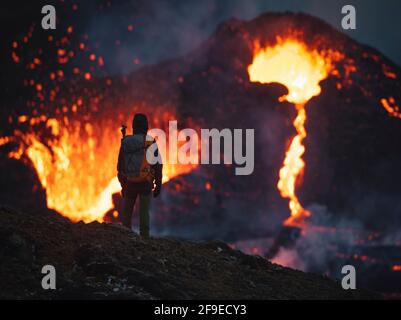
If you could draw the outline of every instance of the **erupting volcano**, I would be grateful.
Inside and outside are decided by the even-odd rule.
[[[127,275],[139,291],[137,280],[162,279],[169,297],[172,288],[167,276],[157,277],[161,264],[154,259],[155,249],[178,251],[173,264],[188,266],[188,274],[193,280],[193,266],[201,266],[196,282],[211,270],[205,247],[222,267],[222,258],[230,262],[233,280],[238,276],[238,266],[246,272],[260,264],[260,269],[266,268],[266,259],[289,267],[340,278],[342,265],[352,264],[358,271],[358,285],[383,292],[399,294],[401,277],[401,169],[401,68],[377,49],[361,43],[321,20],[304,13],[266,13],[248,21],[233,18],[221,23],[202,43],[181,55],[170,38],[178,37],[172,29],[156,23],[144,24],[140,12],[153,13],[153,8],[136,1],[84,1],[74,4],[68,1],[57,1],[57,29],[44,31],[37,19],[41,8],[12,15],[6,10],[3,39],[0,108],[0,207],[3,216],[0,237],[5,244],[3,253],[12,263],[4,265],[5,275],[15,266],[24,267],[30,277],[34,264],[40,277],[41,262],[54,262],[60,251],[53,243],[61,241],[69,260],[66,276],[73,269],[82,285],[106,269],[117,270],[116,279],[140,262],[144,269],[135,268]],[[150,129],[162,129],[166,134],[166,145],[159,136],[158,146],[163,159],[163,184],[160,196],[150,202],[150,234],[156,237],[148,243],[138,239],[128,229],[116,228],[108,223],[121,223],[122,199],[117,174],[117,159],[121,141],[120,125],[126,125],[130,135],[133,116],[137,113],[147,114]],[[220,145],[220,164],[173,164],[175,144],[169,145],[171,136],[188,128],[197,133],[206,128],[220,134],[214,145]],[[196,245],[198,252],[174,250],[186,241],[156,239],[165,236],[194,240],[220,239],[235,249],[265,257],[243,257],[219,242],[211,247],[205,243]],[[252,174],[235,175],[236,165],[221,162],[231,144],[233,160],[252,153]],[[253,141],[232,139],[236,132],[252,130]],[[219,291],[221,286],[211,279],[203,283],[208,292]],[[176,292],[184,297],[192,290],[185,279]],[[154,42],[154,33],[164,37],[169,46]],[[22,278],[15,269],[14,276],[25,286],[32,278]],[[133,246],[140,249],[149,259],[139,260]],[[268,274],[286,274],[271,264]],[[258,280],[252,279],[270,295],[272,289]],[[178,123],[177,132],[170,133],[169,120]],[[194,43],[193,28],[183,33]],[[181,272],[180,268],[168,268],[175,271],[173,279]],[[10,256],[7,248],[17,248]],[[133,264],[126,264],[128,255]],[[9,285],[10,290],[21,288]]]
[[[336,243],[324,249],[339,247],[328,259],[326,265],[311,264],[304,269],[325,272],[336,263],[329,259],[348,259],[354,247],[358,257],[375,250],[357,247],[360,243],[377,245],[399,230],[401,175],[401,142],[398,138],[401,134],[400,110],[401,96],[400,68],[376,50],[357,42],[320,20],[305,14],[285,13],[268,13],[249,21],[233,19],[221,24],[208,40],[187,55],[144,67],[127,74],[111,76],[106,70],[108,57],[100,55],[94,42],[78,26],[60,25],[51,36],[30,27],[27,34],[10,41],[9,71],[20,75],[3,83],[14,95],[3,101],[0,138],[0,168],[3,179],[0,195],[1,202],[28,211],[40,206],[50,208],[74,222],[113,221],[118,216],[120,187],[116,178],[116,165],[121,136],[119,130],[122,123],[130,127],[134,113],[147,113],[150,128],[159,128],[167,132],[168,120],[177,120],[180,128],[255,129],[255,165],[253,175],[235,177],[233,165],[175,165],[164,162],[163,190],[160,197],[152,203],[152,231],[157,235],[170,235],[194,239],[220,239],[232,243],[268,239],[267,244],[251,250],[263,255],[273,247],[270,240],[278,238],[275,254],[302,229],[302,234],[346,237],[358,233],[361,238],[342,247]],[[368,261],[382,261],[381,267],[395,274],[401,262],[393,251],[386,247],[392,256]],[[357,220],[359,231],[353,227],[337,228],[337,221]],[[309,254],[314,240],[299,249],[298,253]],[[399,250],[397,239],[390,244]]]

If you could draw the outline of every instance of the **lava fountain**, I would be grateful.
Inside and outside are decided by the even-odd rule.
[[[14,141],[20,146],[16,149],[9,153],[9,157],[22,160],[35,169],[42,187],[46,190],[46,200],[48,208],[53,209],[74,222],[82,221],[86,223],[94,221],[102,222],[106,213],[114,207],[112,199],[112,194],[120,192],[121,188],[116,175],[117,156],[120,143],[121,134],[116,124],[121,122],[108,116],[96,121],[87,121],[83,119],[66,117],[59,119],[44,116],[36,118],[20,117],[20,122],[29,122],[35,129],[28,132],[16,130],[13,136],[0,138],[0,145]],[[170,164],[163,158],[163,184],[176,176],[189,172],[194,169],[195,165]],[[152,112],[150,121],[152,125],[154,119],[161,118]],[[169,147],[160,143],[159,148],[163,155],[163,147]],[[128,114],[119,116],[127,120],[131,118]],[[174,119],[175,115],[169,114],[168,118]]]
[[[306,45],[297,40],[284,40],[278,39],[277,45],[271,47],[261,48],[257,42],[255,48],[253,62],[248,68],[249,77],[251,81],[266,84],[275,82],[282,84],[287,87],[288,91],[287,95],[280,97],[280,101],[287,101],[294,104],[298,113],[293,123],[297,133],[292,139],[279,173],[279,180],[277,186],[280,192],[281,196],[289,200],[289,207],[291,215],[283,224],[293,226],[302,224],[305,218],[310,217],[310,212],[303,208],[296,193],[296,188],[304,171],[305,163],[302,158],[305,152],[305,147],[302,142],[307,135],[305,128],[305,124],[307,117],[305,105],[311,98],[320,94],[321,90],[319,82],[327,78],[332,67],[329,59],[327,59],[315,50],[309,50]]]

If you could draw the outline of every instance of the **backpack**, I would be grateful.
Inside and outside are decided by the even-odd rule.
[[[121,147],[124,161],[123,172],[122,172],[129,182],[139,183],[146,182],[153,183],[155,174],[151,166],[148,162],[146,156],[147,148],[155,142],[154,140],[150,141],[146,141],[146,135],[135,134],[135,135],[125,136],[121,142]]]

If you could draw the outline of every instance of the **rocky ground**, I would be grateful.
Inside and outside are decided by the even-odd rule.
[[[0,207],[0,281],[0,299],[195,299],[376,299],[378,295],[360,290],[350,291],[343,290],[338,282],[316,274],[309,274],[275,265],[261,257],[247,255],[232,249],[221,241],[193,242],[168,238],[154,238],[143,241],[138,235],[119,225],[94,223],[88,224],[73,224],[55,213],[32,216],[24,214],[9,208]],[[57,270],[57,289],[44,291],[41,286],[42,275],[41,270],[45,264],[52,264]]]

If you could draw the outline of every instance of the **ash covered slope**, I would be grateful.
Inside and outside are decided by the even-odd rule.
[[[73,224],[55,214],[28,217],[23,214],[7,208],[0,208],[0,237],[2,245],[0,251],[1,262],[0,267],[0,298],[52,298],[80,298],[178,299],[207,298],[222,299],[226,298],[263,299],[328,299],[339,298],[343,299],[378,298],[376,295],[358,290],[350,292],[341,289],[340,284],[322,276],[304,273],[275,265],[260,257],[246,255],[231,249],[223,242],[192,242],[163,238],[144,241],[126,229],[115,225],[94,223],[88,224]],[[55,265],[57,272],[57,290],[45,291],[41,289],[41,267],[46,264]]]

